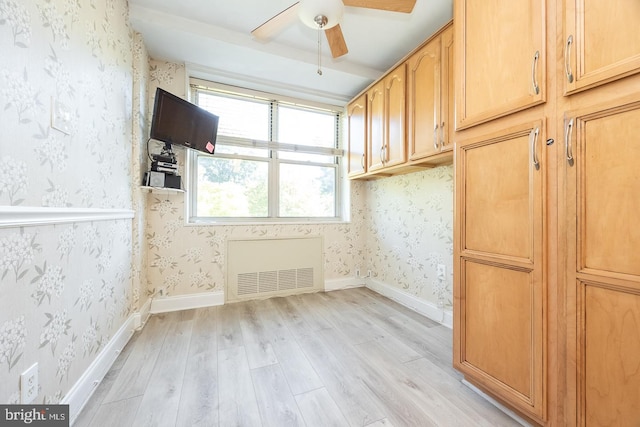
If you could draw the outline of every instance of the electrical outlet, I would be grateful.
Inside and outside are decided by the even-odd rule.
[[[36,363],[21,374],[20,378],[21,398],[21,404],[28,404],[35,400],[38,394],[39,385],[38,376],[38,363]]]
[[[356,268],[355,273],[356,278],[360,278],[360,269],[358,268]]]
[[[438,264],[437,267],[437,276],[439,280],[444,280],[445,278],[446,272],[446,268],[444,264]]]

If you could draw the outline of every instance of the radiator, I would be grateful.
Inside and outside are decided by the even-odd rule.
[[[299,293],[319,291],[324,289],[323,269],[323,240],[321,236],[316,237],[259,239],[240,239],[228,240],[227,253],[226,302],[237,301],[295,294]]]

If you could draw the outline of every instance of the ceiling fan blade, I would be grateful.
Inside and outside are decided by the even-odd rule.
[[[342,32],[339,24],[335,25],[335,26],[325,30],[325,34],[332,53],[332,58],[337,58],[344,55],[348,53],[348,49]]]
[[[299,2],[296,2],[288,8],[284,10],[253,30],[251,34],[255,39],[265,40],[270,38],[279,32],[283,30],[284,27],[294,22],[298,19],[298,12]]]
[[[343,4],[346,6],[374,9],[407,13],[411,13],[417,0],[343,0]]]

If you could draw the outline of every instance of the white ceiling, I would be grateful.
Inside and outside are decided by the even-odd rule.
[[[452,0],[418,0],[412,13],[408,14],[351,7],[346,7],[341,26],[350,53],[338,59],[332,59],[326,39],[322,34],[322,75],[317,75],[317,32],[298,20],[266,43],[252,39],[250,32],[270,18],[293,4],[297,0],[129,0],[131,25],[142,34],[150,56],[154,59],[185,63],[189,75],[228,84],[342,106],[445,24],[452,18]]]

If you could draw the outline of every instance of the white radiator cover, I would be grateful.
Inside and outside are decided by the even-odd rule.
[[[306,237],[251,239],[229,239],[227,245],[226,302],[239,301],[300,293],[320,291],[324,289],[323,266],[323,240],[322,236]]]

